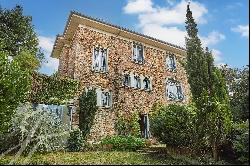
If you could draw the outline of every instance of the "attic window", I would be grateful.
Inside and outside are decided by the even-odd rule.
[[[144,58],[143,53],[144,55],[143,50],[144,52],[143,48],[143,45],[141,44],[133,43],[133,56],[132,58],[135,63],[143,64],[144,62]]]
[[[168,54],[166,58],[166,66],[168,70],[172,71],[176,70],[176,59],[174,54]]]

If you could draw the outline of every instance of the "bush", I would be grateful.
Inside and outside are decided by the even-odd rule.
[[[15,151],[24,149],[24,153],[33,152],[46,152],[60,150],[64,149],[68,136],[69,131],[68,130],[68,126],[63,125],[61,121],[56,114],[41,110],[33,111],[30,105],[26,104],[18,108],[12,120],[11,128],[10,128],[9,132],[5,134],[0,136],[1,145],[0,150],[3,152],[7,150],[16,146]]]
[[[11,124],[11,119],[15,113],[16,108],[18,107],[19,103],[24,102],[27,96],[29,89],[30,89],[31,79],[29,72],[21,68],[21,65],[15,57],[11,62],[8,58],[9,54],[8,54],[4,52],[0,51],[0,104],[0,134],[4,134],[4,132],[8,131],[9,128]],[[0,50],[1,50],[2,47],[0,42],[0,44]]]
[[[193,107],[189,106],[185,106],[179,105],[171,104],[166,106],[158,105],[153,107],[153,112],[151,116],[150,115],[151,129],[152,135],[164,143],[171,146],[184,147],[189,146],[192,144],[194,133],[194,122],[195,112]]]
[[[238,161],[242,164],[249,164],[249,121],[247,120],[246,122],[238,123],[236,123],[233,125],[232,140],[234,152],[235,152],[237,161]]]
[[[109,149],[116,150],[122,150],[120,151],[129,150],[134,151],[139,149],[145,146],[145,140],[141,138],[139,138],[132,136],[109,136],[105,138],[101,141],[101,143],[103,146],[105,148],[109,150]]]
[[[141,136],[140,135],[140,124],[138,122],[140,118],[139,119],[139,115],[136,111],[135,113],[128,115],[130,116],[118,115],[118,120],[116,122],[115,127],[118,132],[119,135],[129,136],[129,135],[137,137]]]
[[[77,152],[82,150],[84,144],[84,140],[82,135],[82,131],[81,133],[80,129],[74,129],[74,130],[70,132],[70,135],[67,142],[67,150],[73,152]]]

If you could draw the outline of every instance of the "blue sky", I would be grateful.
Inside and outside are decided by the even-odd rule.
[[[186,0],[106,0],[104,1],[98,0],[14,0],[0,0],[1,8],[12,8],[17,4],[23,6],[25,15],[31,15],[33,19],[33,23],[36,31],[39,37],[40,45],[43,49],[48,63],[45,63],[40,70],[42,73],[51,74],[57,70],[59,60],[49,57],[55,38],[56,34],[62,34],[68,17],[71,10],[74,10],[90,16],[100,18],[114,24],[119,25],[174,44],[185,46],[184,38],[185,34],[185,24]],[[227,64],[232,67],[236,67],[240,68],[249,64],[249,5],[249,0],[192,0],[190,6],[199,29],[199,35],[204,46],[208,46],[213,52],[216,65]]]

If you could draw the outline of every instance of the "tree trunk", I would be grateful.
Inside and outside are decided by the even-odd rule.
[[[212,145],[212,150],[214,161],[217,162],[218,160],[218,148],[216,142],[216,140],[213,140]]]

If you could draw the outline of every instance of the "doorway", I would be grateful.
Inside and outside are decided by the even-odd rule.
[[[149,121],[148,114],[140,114],[140,118],[139,123],[140,125],[141,137],[147,139],[150,137],[149,125]]]

